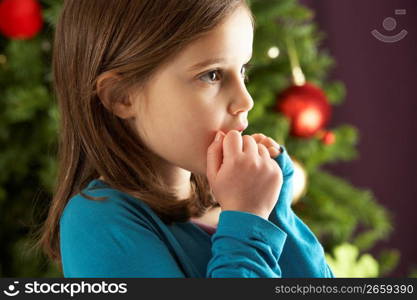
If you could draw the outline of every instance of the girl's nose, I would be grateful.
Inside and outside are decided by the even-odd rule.
[[[245,86],[241,86],[235,89],[235,93],[233,93],[233,100],[230,108],[231,110],[231,114],[233,115],[237,115],[242,112],[246,112],[250,111],[253,107],[254,106],[254,102],[251,96],[247,90]]]

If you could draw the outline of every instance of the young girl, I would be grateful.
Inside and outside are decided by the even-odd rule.
[[[315,236],[291,209],[293,165],[285,148],[262,134],[240,135],[247,125],[247,116],[254,103],[245,86],[245,68],[252,55],[254,19],[245,0],[87,0],[66,0],[56,28],[53,58],[54,81],[60,110],[59,178],[48,216],[43,228],[40,243],[47,254],[59,263],[65,277],[265,277],[334,277],[324,258],[323,248]]]

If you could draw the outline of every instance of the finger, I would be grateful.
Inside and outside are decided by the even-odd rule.
[[[262,134],[259,134],[261,142],[268,148],[274,146],[278,148],[278,150],[280,146],[279,145],[276,141],[269,137]]]
[[[242,137],[243,143],[243,152],[249,154],[258,154],[258,149],[257,144],[254,138],[249,135],[245,135]]]
[[[216,140],[214,139],[212,143],[209,147],[207,153],[207,168],[206,172],[207,174],[207,178],[211,181],[215,178],[220,168],[223,161],[223,154],[222,147],[224,136],[224,132],[223,134],[220,130],[219,135],[220,133],[220,140]]]
[[[270,158],[270,154],[267,148],[262,144],[258,144],[258,150],[259,154],[263,160],[264,159]]]
[[[279,154],[281,153],[280,150],[280,146],[276,141],[269,137],[265,136],[265,135],[260,133],[257,133],[252,135],[252,137],[257,141],[255,142],[263,144],[266,148],[267,148],[270,153],[271,157],[275,157]]]
[[[267,140],[270,145],[276,147],[278,149],[280,149],[280,144],[278,143],[273,139],[269,137],[267,137]]]
[[[262,134],[257,133],[255,134],[250,135],[254,138],[257,143],[261,143],[264,139],[266,137]]]
[[[269,147],[268,150],[271,157],[271,158],[275,158],[276,157],[280,154],[281,154],[280,150],[277,148],[273,146],[271,147]]]
[[[228,160],[233,157],[238,153],[240,153],[244,150],[242,150],[243,145],[242,138],[241,134],[236,130],[230,130],[224,138],[223,147],[223,153],[224,161]]]
[[[261,133],[257,133],[252,135],[258,143],[262,143],[263,144],[268,148],[272,146],[274,146],[278,148],[279,149],[280,147],[278,143],[274,140],[272,138],[268,137]]]
[[[268,149],[272,147],[276,148],[278,151],[279,153],[280,146],[276,141],[269,137],[264,137],[266,138],[262,139],[261,143],[265,145]]]

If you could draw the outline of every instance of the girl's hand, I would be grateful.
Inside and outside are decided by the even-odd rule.
[[[281,153],[280,150],[280,146],[276,141],[269,137],[268,137],[261,133],[257,133],[251,135],[255,140],[257,144],[263,144],[268,150],[271,157],[271,158],[275,158]]]
[[[259,216],[267,220],[278,200],[283,182],[283,175],[279,165],[271,159],[269,151],[264,144],[256,142],[254,137],[247,135],[241,136],[241,133],[235,130],[232,130],[225,134],[219,131],[217,136],[220,139],[214,139],[207,151],[207,178],[216,201],[220,204],[222,211],[230,210],[248,212]]]

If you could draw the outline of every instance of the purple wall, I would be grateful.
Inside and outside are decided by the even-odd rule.
[[[342,81],[346,84],[347,95],[343,104],[334,108],[333,118],[329,128],[335,127],[343,123],[349,123],[359,129],[360,137],[358,148],[360,158],[354,161],[327,165],[326,169],[337,175],[346,179],[357,187],[371,189],[374,193],[378,202],[388,209],[394,216],[394,230],[388,241],[380,241],[370,252],[377,256],[382,248],[397,248],[401,254],[400,265],[387,277],[408,277],[412,267],[417,268],[417,144],[417,98],[416,94],[417,82],[417,0],[339,0],[299,0],[316,12],[315,20],[319,23],[320,29],[328,35],[322,47],[327,48],[335,59],[337,64],[330,77]],[[383,43],[369,33],[376,28],[381,34],[394,35],[404,29],[409,32],[402,40],[394,43]],[[389,16],[396,20],[398,26],[390,31],[385,29],[383,22]],[[406,15],[395,15],[395,9],[406,9]]]

